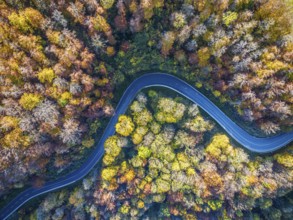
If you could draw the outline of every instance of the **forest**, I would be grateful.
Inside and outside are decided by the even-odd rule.
[[[96,143],[106,127],[125,88],[136,78],[147,72],[158,71],[175,75],[196,87],[239,125],[255,136],[264,137],[292,131],[293,89],[293,4],[291,0],[75,0],[0,0],[0,208],[26,187],[41,187],[44,183],[77,169],[91,153]],[[18,219],[154,219],[290,219],[293,214],[293,154],[292,143],[280,151],[266,155],[253,154],[239,146],[217,124],[195,105],[183,98],[164,90],[153,89],[140,92],[125,114],[120,116],[115,128],[117,132],[104,143],[105,153],[101,162],[83,181],[71,187],[47,195],[18,211],[14,217]]]
[[[191,103],[182,97],[166,95],[166,91],[150,90],[146,93],[139,93],[126,114],[120,115],[115,127],[116,133],[108,138],[104,144],[105,152],[101,165],[79,184],[71,189],[50,194],[43,199],[36,209],[26,208],[20,211],[20,215],[28,216],[32,219],[62,219],[66,216],[75,219],[171,219],[214,219],[291,219],[293,212],[293,203],[290,195],[293,185],[293,176],[292,145],[281,152],[268,156],[261,156],[246,152],[240,147],[233,144],[229,137],[211,120],[203,116],[197,105]]]

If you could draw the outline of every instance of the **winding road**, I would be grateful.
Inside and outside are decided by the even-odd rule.
[[[293,140],[293,132],[278,135],[273,137],[259,138],[253,136],[249,134],[237,125],[228,117],[214,104],[210,100],[189,84],[174,76],[162,73],[150,73],[142,76],[133,81],[126,90],[119,102],[116,109],[101,138],[90,157],[87,160],[79,169],[57,180],[45,183],[41,188],[31,188],[27,189],[21,193],[4,207],[0,212],[0,219],[2,220],[6,219],[25,203],[30,200],[40,195],[69,185],[85,177],[93,167],[94,167],[104,154],[104,150],[103,146],[106,139],[115,133],[115,125],[120,114],[123,114],[127,109],[129,105],[141,89],[154,86],[165,87],[177,92],[198,105],[223,127],[228,134],[244,147],[251,151],[259,153],[266,153],[275,151],[288,144]]]

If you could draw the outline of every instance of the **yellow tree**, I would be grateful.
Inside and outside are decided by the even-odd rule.
[[[131,118],[125,115],[121,115],[118,120],[118,122],[115,127],[116,128],[116,132],[121,135],[124,136],[128,136],[133,132],[134,128],[134,123],[133,123]]]

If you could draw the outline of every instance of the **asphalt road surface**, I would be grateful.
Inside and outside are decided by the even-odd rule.
[[[6,219],[28,201],[40,195],[69,185],[85,177],[101,158],[104,154],[104,150],[103,146],[106,139],[115,133],[115,125],[120,114],[123,114],[127,109],[129,105],[141,89],[155,86],[168,88],[179,93],[188,99],[197,104],[225,129],[226,132],[234,139],[244,147],[251,151],[259,153],[266,153],[275,151],[288,144],[293,140],[293,132],[278,135],[273,137],[261,138],[255,137],[249,134],[237,125],[228,117],[215,105],[207,98],[192,86],[180,79],[171,75],[162,73],[150,73],[142,76],[133,81],[125,91],[110,121],[94,151],[84,164],[77,170],[68,175],[54,181],[45,183],[41,188],[29,188],[21,193],[4,207],[0,212],[0,219]]]

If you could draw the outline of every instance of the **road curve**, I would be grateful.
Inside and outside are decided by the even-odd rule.
[[[107,126],[100,140],[96,146],[93,152],[84,164],[77,170],[57,180],[45,183],[41,188],[31,188],[27,189],[21,193],[4,207],[0,212],[0,219],[6,219],[26,202],[37,196],[63,187],[71,184],[81,179],[88,174],[90,170],[94,167],[104,154],[104,150],[103,146],[106,139],[115,133],[115,125],[120,114],[123,114],[127,109],[129,105],[141,89],[154,86],[165,87],[175,91],[179,93],[188,99],[197,104],[222,126],[229,135],[244,147],[251,151],[259,153],[266,153],[275,151],[288,144],[293,140],[293,132],[278,135],[273,137],[259,138],[253,136],[249,134],[237,125],[229,118],[214,104],[207,98],[192,86],[177,77],[168,74],[160,73],[149,73],[138,78],[131,83],[124,93],[118,104],[114,114]]]

